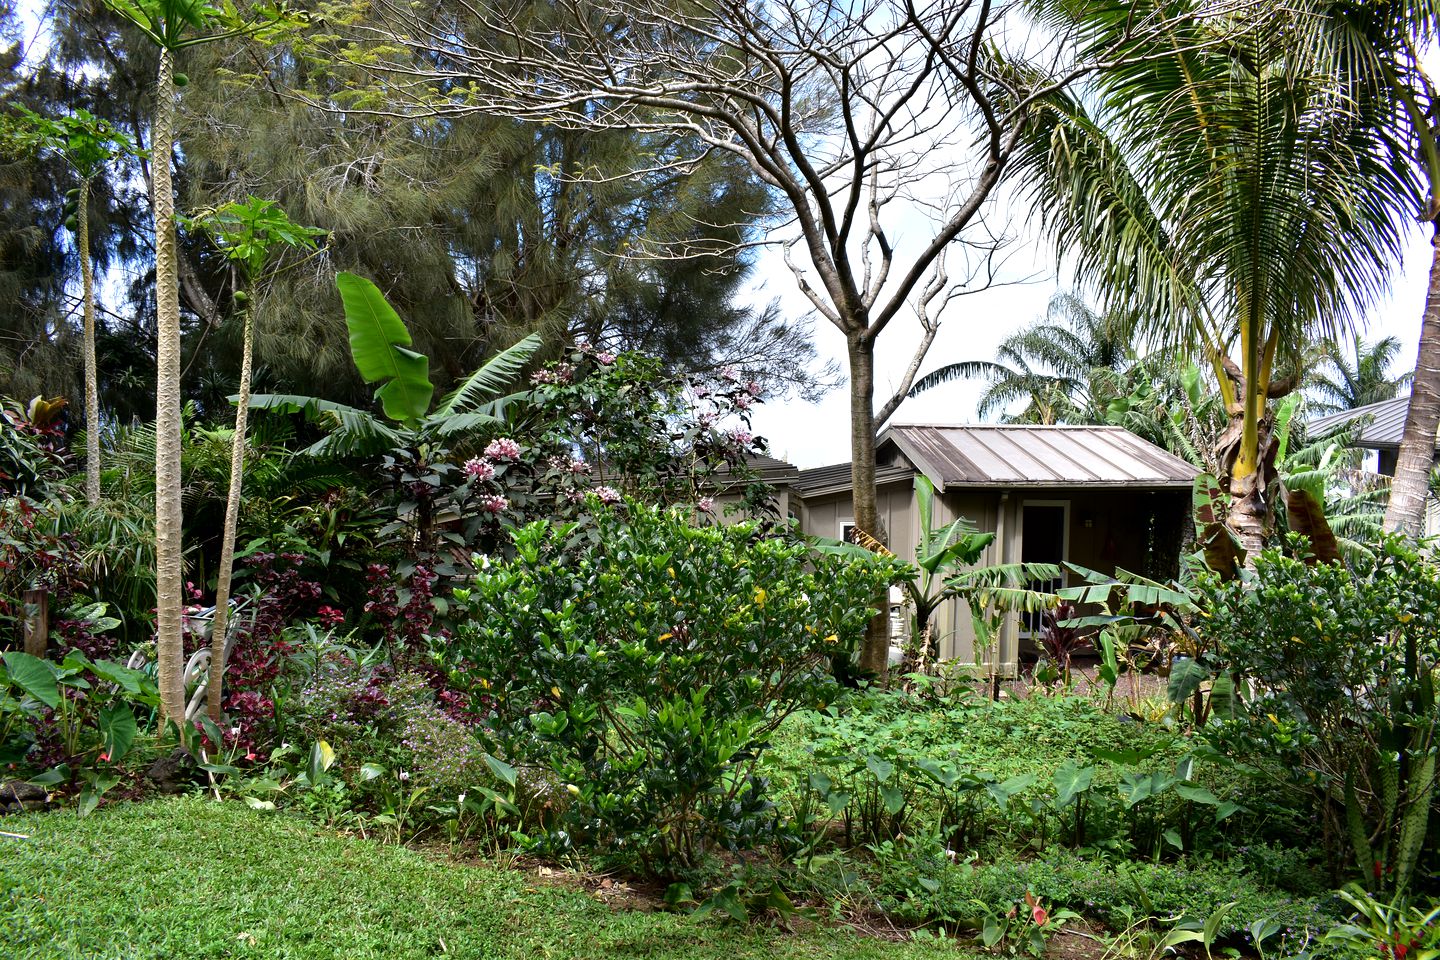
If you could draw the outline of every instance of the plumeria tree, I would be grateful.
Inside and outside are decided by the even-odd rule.
[[[22,120],[18,138],[22,144],[59,156],[74,170],[79,182],[72,195],[74,207],[73,221],[66,219],[76,234],[76,250],[81,272],[83,328],[82,339],[86,428],[86,499],[93,505],[101,497],[99,439],[100,433],[97,364],[95,341],[96,312],[93,268],[90,245],[89,210],[92,184],[117,157],[136,151],[133,140],[108,122],[80,108],[68,116],[45,117],[18,106]]]
[[[209,716],[218,723],[221,714],[229,621],[229,605],[239,511],[241,504],[251,384],[255,322],[264,304],[272,271],[286,251],[309,251],[315,249],[317,238],[325,233],[320,229],[295,225],[276,203],[251,196],[244,201],[229,202],[198,221],[238,274],[246,289],[237,289],[232,297],[239,307],[242,320],[242,350],[234,431],[231,441],[230,479],[217,575],[207,705]]]

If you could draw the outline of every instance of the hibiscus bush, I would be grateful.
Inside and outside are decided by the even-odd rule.
[[[435,652],[454,687],[470,692],[473,712],[486,719],[494,750],[558,783],[563,812],[541,842],[556,851],[580,846],[615,855],[642,872],[666,876],[695,865],[716,845],[733,849],[762,840],[777,822],[755,766],[777,726],[795,710],[820,707],[837,695],[831,660],[850,656],[864,633],[873,598],[884,593],[897,571],[888,559],[859,560],[816,555],[803,543],[760,537],[755,522],[696,528],[681,511],[662,511],[629,501],[607,508],[591,497],[592,517],[581,523],[536,522],[515,533],[515,558],[486,566],[469,589],[455,591],[465,615],[451,643]]]

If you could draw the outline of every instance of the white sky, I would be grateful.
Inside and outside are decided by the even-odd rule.
[[[1015,279],[1035,275],[1034,282],[997,288],[963,297],[950,306],[921,373],[952,362],[993,359],[996,347],[1007,335],[1041,317],[1052,294],[1067,287],[1055,276],[1055,251],[1026,228],[1024,207],[1013,207],[1016,220],[1005,227],[1020,238],[1012,250],[1008,273]],[[754,418],[755,432],[769,439],[772,455],[806,468],[849,460],[849,391],[842,386],[814,404],[789,399],[761,405]],[[1404,345],[1395,366],[1398,371],[1414,367],[1432,253],[1429,228],[1415,224],[1408,231],[1404,261],[1393,274],[1389,298],[1371,313],[1361,334],[1368,340],[1394,334]],[[892,422],[972,422],[983,383],[972,381],[948,384],[902,404]],[[876,384],[877,407],[895,386],[919,341],[919,326],[912,318],[898,317],[878,342]],[[755,287],[757,301],[779,297],[785,311],[798,316],[810,309],[778,252],[761,255]],[[838,331],[821,317],[814,324],[821,353],[844,364],[845,343]]]

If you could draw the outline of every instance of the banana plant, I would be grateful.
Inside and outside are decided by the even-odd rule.
[[[251,407],[301,415],[329,428],[326,435],[301,453],[313,456],[376,456],[392,452],[412,477],[420,477],[446,453],[446,449],[481,428],[501,425],[506,406],[524,394],[501,395],[541,345],[538,335],[531,335],[491,358],[432,408],[435,389],[429,378],[429,358],[415,350],[406,326],[373,282],[346,272],[337,278],[345,313],[353,360],[364,381],[378,385],[375,395],[384,413],[384,420],[367,411],[323,399],[290,395],[263,395],[250,398]],[[435,529],[434,494],[418,494],[413,503],[414,543],[421,554],[432,551]],[[431,485],[422,481],[415,485],[429,491]]]
[[[940,640],[933,628],[934,614],[945,601],[958,597],[968,603],[976,636],[976,652],[993,645],[1005,612],[1038,612],[1055,606],[1057,596],[1029,588],[1030,582],[1060,578],[1058,565],[1041,563],[1017,563],[976,566],[997,535],[980,531],[964,516],[939,529],[934,526],[934,485],[922,472],[915,475],[914,493],[921,531],[912,574],[901,582],[913,608],[912,631],[913,661],[906,664],[909,671],[930,669],[939,658]],[[877,542],[855,544],[815,537],[818,550],[829,553],[890,552]]]
[[[251,385],[255,318],[273,277],[272,266],[286,250],[314,251],[317,239],[326,231],[295,224],[276,203],[250,196],[244,202],[230,202],[196,221],[235,269],[242,274],[249,290],[236,290],[233,296],[243,316],[242,355],[235,424],[231,442],[230,478],[217,579],[206,710],[213,721],[220,722],[226,661],[229,611],[237,526],[241,501]]]
[[[133,140],[106,121],[80,108],[69,116],[44,117],[23,107],[16,107],[23,123],[17,138],[19,145],[59,156],[73,169],[80,184],[67,194],[66,227],[76,232],[76,248],[81,272],[83,325],[82,340],[86,427],[86,500],[93,505],[101,497],[99,440],[100,435],[97,363],[95,343],[95,303],[93,270],[90,247],[89,202],[92,185],[110,163],[122,156],[137,152]]]
[[[251,408],[302,415],[328,429],[325,436],[301,452],[315,457],[375,456],[397,448],[415,448],[455,438],[483,427],[499,425],[506,403],[515,398],[502,395],[542,343],[534,333],[492,357],[433,407],[434,386],[429,377],[429,359],[413,349],[413,341],[404,323],[373,281],[343,272],[336,278],[345,313],[352,359],[365,382],[378,385],[375,394],[385,418],[359,408],[319,398],[297,395],[266,394],[250,397]]]
[[[152,125],[150,179],[156,258],[157,376],[156,399],[156,554],[157,620],[156,649],[163,713],[177,722],[184,718],[185,696],[183,673],[183,571],[181,461],[183,427],[181,403],[181,343],[175,201],[171,164],[175,147],[176,92],[190,81],[175,70],[175,54],[189,47],[235,37],[289,29],[306,21],[306,14],[289,12],[284,6],[259,4],[249,9],[251,20],[241,18],[231,0],[215,5],[202,0],[103,0],[110,9],[134,25],[159,48],[155,112]]]

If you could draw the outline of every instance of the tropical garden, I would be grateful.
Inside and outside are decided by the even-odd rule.
[[[1363,329],[1396,276],[1407,232],[1437,222],[1435,96],[1424,66],[1440,17],[1433,3],[1066,3],[532,2],[206,3],[201,0],[0,1],[0,566],[0,943],[10,957],[726,956],[1439,957],[1440,568],[1421,532],[1440,420],[1440,269],[1434,269],[1412,373],[1397,341]],[[899,556],[887,546],[876,489],[876,435],[908,398],[959,379],[983,382],[982,419],[1121,425],[1196,466],[1192,513],[1173,569],[1105,572],[986,561],[994,535],[963,517],[943,523],[929,481],[916,477],[919,549]],[[754,414],[768,400],[815,397],[845,384],[856,543],[805,532],[770,477]],[[929,355],[940,325],[980,324],[966,296],[998,283],[1005,218],[1045,239],[1067,290],[990,358]],[[982,645],[1007,615],[1030,618],[1034,647],[1017,677],[938,657],[945,604],[963,608]],[[1365,470],[1351,425],[1326,435],[1308,420],[1404,396],[1411,392],[1394,481]],[[806,318],[747,294],[762,263],[779,264],[812,309]],[[918,343],[897,377],[879,375],[894,324]],[[908,624],[892,656],[889,596]],[[821,330],[843,338],[843,363],[828,362]]]

